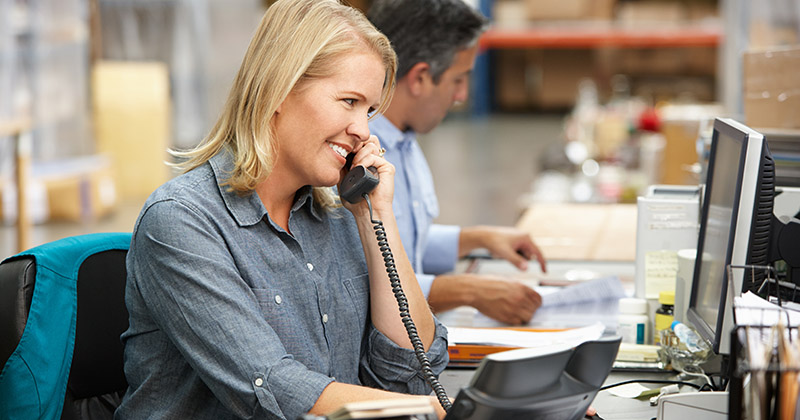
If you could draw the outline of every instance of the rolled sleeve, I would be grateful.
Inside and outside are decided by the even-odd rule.
[[[425,274],[419,273],[421,274],[416,274],[416,278],[425,297],[427,299],[429,295],[432,284],[435,279],[435,276],[430,274]]]
[[[387,390],[409,394],[427,395],[432,391],[422,374],[421,365],[413,350],[400,347],[373,327],[369,333],[368,344],[370,350],[362,360],[362,382],[366,385]],[[437,377],[445,368],[449,361],[449,356],[447,346],[447,332],[446,327],[434,318],[436,324],[433,342],[426,353],[434,373]]]
[[[458,257],[458,243],[461,230],[460,226],[450,225],[441,225],[435,224],[432,225],[428,236],[422,264],[424,273],[433,274],[441,274],[453,271]]]
[[[280,411],[289,419],[296,419],[307,413],[310,407],[314,405],[325,388],[334,380],[319,373],[308,370],[297,362],[290,359],[285,359],[271,367],[265,376],[257,373],[253,377],[255,392],[261,406],[275,408],[280,410],[267,410],[271,411]],[[280,396],[280,400],[276,400],[276,396]]]

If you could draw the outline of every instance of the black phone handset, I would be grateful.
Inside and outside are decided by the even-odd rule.
[[[352,153],[347,156],[346,166],[348,171],[341,183],[339,191],[341,198],[353,204],[366,200],[369,209],[370,219],[373,224],[378,243],[395,297],[398,303],[401,319],[405,327],[416,356],[422,367],[422,372],[426,380],[433,390],[445,411],[449,411],[451,404],[444,389],[433,372],[430,362],[424,350],[424,346],[419,336],[415,325],[410,315],[408,301],[403,291],[392,253],[388,243],[386,234],[382,221],[374,219],[370,200],[368,194],[378,185],[379,181],[376,168],[360,166],[350,169],[354,155]]]

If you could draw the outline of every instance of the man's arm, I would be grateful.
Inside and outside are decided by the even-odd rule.
[[[435,313],[466,305],[474,307],[484,314],[499,321],[514,325],[526,324],[530,321],[535,311],[541,306],[542,300],[540,295],[532,289],[519,282],[507,281],[500,277],[474,274],[450,274],[437,276],[434,280],[427,300]]]
[[[485,248],[495,257],[507,260],[521,270],[528,270],[528,260],[534,258],[538,261],[542,271],[546,273],[546,261],[541,251],[533,241],[529,234],[513,227],[487,226],[462,227],[459,239],[459,256],[464,257],[474,250],[480,248]]]

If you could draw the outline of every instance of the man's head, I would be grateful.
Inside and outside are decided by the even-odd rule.
[[[470,76],[477,50],[477,41],[489,22],[486,18],[462,0],[375,0],[367,15],[370,21],[389,38],[398,57],[398,88],[389,110],[384,114],[401,129],[409,128],[422,133],[429,132],[439,124],[453,104],[467,99]]]

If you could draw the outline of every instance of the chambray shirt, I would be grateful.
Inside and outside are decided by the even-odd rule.
[[[386,151],[384,157],[396,168],[393,208],[400,231],[402,243],[412,263],[422,290],[427,298],[436,273],[440,274],[454,270],[457,261],[460,226],[433,224],[433,220],[439,215],[438,202],[430,169],[416,139],[416,133],[410,130],[405,132],[400,131],[384,116],[379,114],[372,118],[369,124],[370,132],[378,137],[381,145]]]
[[[137,221],[127,261],[126,304],[130,314],[130,327],[123,335],[125,372],[129,387],[115,418],[223,419],[241,417],[293,420],[308,411],[331,381],[359,384],[406,393],[429,394],[413,351],[399,347],[374,328],[369,318],[369,284],[366,262],[352,214],[340,207],[333,214],[315,209],[309,187],[299,190],[289,218],[290,234],[271,221],[257,194],[241,197],[221,186],[232,163],[224,151],[203,165],[164,184],[149,197]],[[442,372],[448,360],[445,328],[436,320],[435,340],[428,352],[436,374]]]

